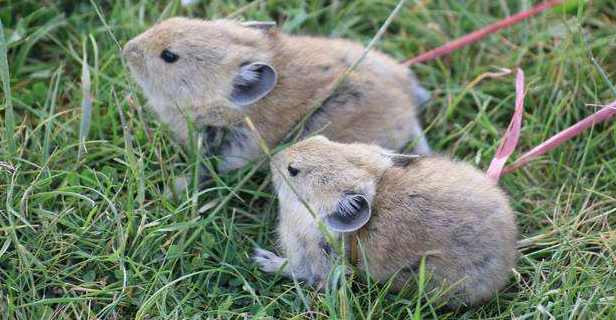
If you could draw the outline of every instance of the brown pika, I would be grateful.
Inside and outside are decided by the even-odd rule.
[[[342,243],[349,244],[355,240],[361,250],[356,261],[359,270],[366,270],[379,281],[386,282],[394,276],[393,288],[397,290],[414,277],[424,257],[426,272],[431,274],[430,289],[449,289],[443,299],[451,306],[470,305],[487,300],[506,284],[517,258],[515,246],[517,231],[514,216],[504,192],[483,173],[470,165],[441,157],[427,157],[393,154],[376,145],[336,143],[320,135],[298,143],[275,155],[270,164],[280,207],[277,231],[283,256],[258,248],[254,257],[263,271],[275,273],[284,266],[283,273],[314,285],[323,281],[339,258],[326,239],[319,225],[319,220],[333,238]],[[346,256],[354,255],[349,246],[345,244]]]
[[[246,116],[250,117],[270,148],[279,143],[318,103],[330,91],[337,80],[361,54],[364,48],[361,44],[341,39],[330,39],[305,36],[291,36],[280,33],[272,23],[243,23],[227,20],[214,20],[210,21],[177,17],[160,22],[128,42],[125,46],[123,54],[133,76],[142,88],[154,112],[175,134],[182,143],[188,142],[187,118],[191,121],[198,132],[203,135],[204,150],[219,155],[221,159],[218,169],[224,171],[235,169],[262,155],[257,138],[241,121]],[[399,149],[416,137],[415,152],[428,153],[429,149],[416,116],[418,106],[427,100],[428,93],[419,86],[413,73],[386,54],[372,50],[344,84],[337,88],[306,121],[303,135],[317,132],[339,142],[358,142],[373,143],[391,149]]]

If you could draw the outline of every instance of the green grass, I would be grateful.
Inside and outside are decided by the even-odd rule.
[[[173,177],[196,170],[196,164],[211,161],[178,147],[163,128],[138,106],[147,104],[138,91],[130,104],[126,97],[133,87],[120,58],[117,41],[121,44],[159,20],[176,15],[214,18],[227,16],[279,21],[282,31],[349,38],[368,43],[398,1],[334,1],[323,4],[319,0],[201,1],[194,7],[182,7],[179,1],[68,1],[0,0],[0,13],[5,39],[0,48],[7,47],[8,70],[0,51],[2,90],[0,132],[0,319],[129,319],[285,318],[404,319],[408,318],[575,319],[616,319],[616,127],[612,120],[600,125],[500,180],[518,214],[521,242],[519,261],[507,288],[489,303],[455,313],[428,303],[429,297],[413,283],[401,294],[388,292],[386,285],[361,284],[344,277],[339,269],[335,274],[336,290],[318,294],[305,285],[260,272],[248,256],[256,244],[273,249],[277,205],[267,175],[248,167],[219,178],[198,190],[194,185],[176,201],[167,200],[161,192]],[[616,73],[616,0],[595,0],[542,14],[444,58],[413,68],[434,97],[422,114],[433,148],[486,169],[513,112],[514,77],[486,79],[467,89],[469,83],[480,74],[502,67],[523,67],[528,91],[522,134],[516,156],[616,98],[587,53],[581,29],[599,66],[614,80]],[[539,1],[448,1],[432,1],[411,11],[418,1],[408,1],[376,46],[403,61]],[[82,63],[89,71],[91,101],[83,96]]]

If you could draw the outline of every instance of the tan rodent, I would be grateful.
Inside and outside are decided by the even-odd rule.
[[[171,18],[156,25],[128,42],[124,49],[124,56],[132,74],[142,88],[156,114],[178,137],[181,142],[187,142],[186,115],[190,118],[199,132],[205,135],[204,143],[207,151],[221,156],[222,160],[218,170],[227,171],[240,167],[262,155],[256,137],[240,120],[249,115],[270,148],[279,143],[316,104],[362,52],[362,45],[346,40],[284,35],[269,23],[241,23],[228,20],[215,20],[209,21],[184,18]],[[412,72],[385,54],[372,50],[344,84],[336,90],[308,120],[303,134],[318,132],[336,141],[374,143],[387,148],[398,149],[418,137],[415,152],[426,154],[429,149],[416,116],[418,106],[427,100],[427,92],[419,86]]]
[[[275,155],[270,164],[280,206],[278,232],[283,257],[262,249],[257,249],[254,258],[265,272],[278,272],[282,265],[287,263],[284,274],[304,280],[313,285],[324,280],[339,257],[327,241],[316,220],[300,199],[306,203],[335,239],[345,241],[348,255],[351,238],[359,235],[359,247],[363,249],[370,274],[379,281],[385,282],[398,272],[392,288],[399,290],[416,272],[422,258],[426,257],[426,271],[432,273],[431,289],[452,287],[444,299],[451,306],[474,304],[489,299],[507,282],[517,257],[515,246],[517,232],[514,215],[503,192],[479,170],[467,164],[440,157],[417,157],[391,154],[378,146],[361,144],[344,144],[333,142],[322,136],[316,136],[298,143]],[[366,270],[362,258],[357,261],[359,270]]]

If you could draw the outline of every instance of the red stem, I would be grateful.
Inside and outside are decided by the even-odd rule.
[[[602,108],[592,115],[580,121],[574,125],[558,133],[520,157],[510,166],[503,171],[503,174],[510,172],[522,166],[532,159],[548,152],[575,136],[583,132],[595,124],[610,118],[616,113],[616,100],[610,104]]]
[[[525,94],[524,87],[524,74],[522,70],[518,68],[516,78],[516,96],[515,109],[508,128],[504,134],[501,142],[494,157],[491,162],[485,174],[492,180],[497,182],[502,174],[502,171],[505,163],[514,150],[518,142],[520,133],[524,109],[523,103]]]
[[[551,0],[540,4],[530,9],[514,15],[466,35],[452,42],[449,42],[440,47],[427,52],[409,60],[403,63],[403,65],[408,66],[434,59],[438,57],[446,54],[459,48],[470,44],[478,40],[499,30],[531,17],[556,5],[569,0]]]

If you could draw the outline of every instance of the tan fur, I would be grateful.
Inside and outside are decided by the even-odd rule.
[[[399,289],[415,275],[422,257],[426,256],[426,270],[433,275],[429,288],[452,288],[446,298],[450,305],[473,304],[489,299],[505,284],[516,261],[515,241],[517,232],[513,213],[503,192],[481,172],[470,165],[440,157],[402,158],[376,146],[359,144],[339,144],[322,137],[314,137],[299,143],[276,155],[271,163],[274,183],[279,197],[280,213],[278,230],[283,252],[288,260],[287,274],[315,283],[325,278],[335,259],[323,253],[324,237],[311,213],[298,199],[303,199],[320,220],[331,213],[344,194],[361,193],[371,202],[372,216],[362,230],[363,237],[360,241],[367,259],[369,272],[378,280],[384,282],[399,272],[393,284],[395,289]],[[275,266],[287,261],[259,248],[255,257],[265,271],[278,270]],[[300,171],[295,177],[290,176],[286,169],[290,165]],[[355,234],[333,234],[339,240]],[[364,271],[365,267],[361,261],[359,268]]]
[[[220,150],[226,163],[220,169],[227,170],[234,169],[261,155],[252,133],[244,128],[240,122],[246,116],[250,117],[269,146],[277,145],[319,101],[361,53],[364,47],[351,41],[300,36],[290,36],[279,33],[275,28],[264,29],[245,27],[236,22],[225,20],[208,21],[173,17],[156,25],[127,43],[124,50],[124,55],[132,73],[145,92],[151,106],[161,120],[171,128],[182,142],[187,141],[186,110],[198,129],[204,126],[233,127],[244,144]],[[412,72],[387,55],[373,50],[350,77],[323,105],[321,109],[308,121],[311,132],[318,132],[336,141],[374,143],[387,148],[398,149],[421,134],[421,127],[416,116],[420,88]],[[242,107],[235,106],[227,99],[232,89],[232,80],[242,62],[267,62],[277,70],[278,80],[273,90],[262,99],[251,105]],[[165,48],[179,54],[180,58],[176,63],[166,64],[159,56]],[[428,153],[429,149],[424,139],[419,138],[417,152]]]

